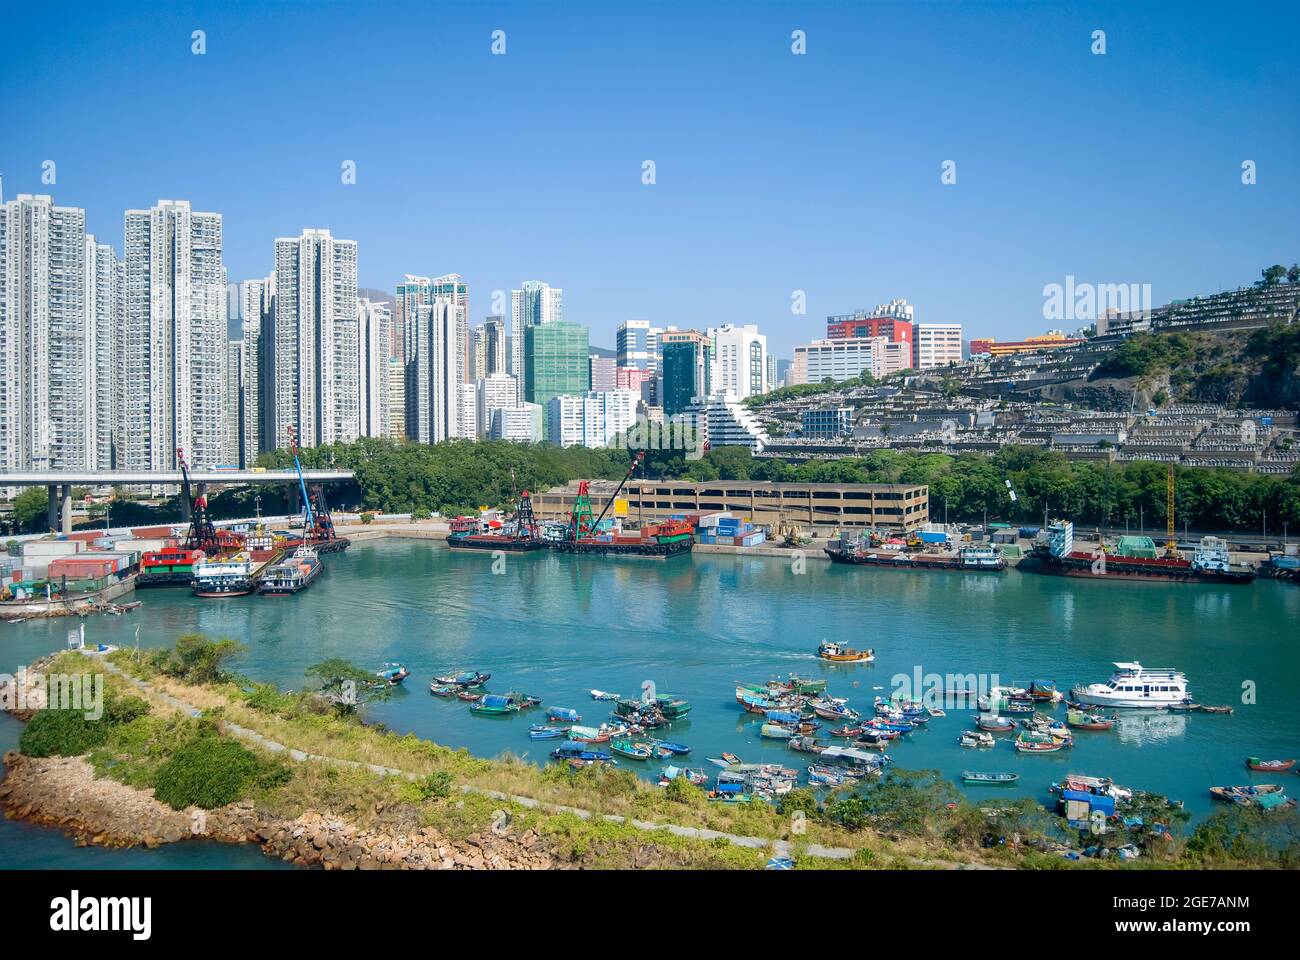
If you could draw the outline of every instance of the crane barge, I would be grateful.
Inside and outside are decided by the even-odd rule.
[[[692,525],[684,520],[670,520],[626,532],[620,530],[602,531],[601,524],[610,508],[644,459],[644,451],[638,451],[628,470],[606,502],[598,517],[593,522],[588,481],[582,481],[563,538],[552,542],[552,548],[565,553],[665,558],[691,552],[693,545]]]

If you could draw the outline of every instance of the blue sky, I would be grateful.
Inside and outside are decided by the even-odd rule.
[[[475,323],[491,311],[490,292],[537,278],[564,287],[566,318],[591,326],[593,343],[611,345],[616,324],[633,317],[682,326],[758,322],[780,353],[823,332],[825,317],[905,295],[921,320],[963,322],[967,335],[1011,338],[1044,330],[1042,286],[1066,280],[1151,284],[1157,301],[1249,283],[1267,263],[1300,260],[1300,70],[1294,53],[1300,18],[1295,4],[871,3],[563,3],[9,4],[0,72],[0,168],[6,193],[52,192],[58,202],[86,207],[89,228],[121,249],[122,210],[176,197],[224,214],[225,258],[233,281],[270,273],[274,238],[318,226],[359,242],[361,285],[391,289],[404,273],[465,275]],[[57,184],[40,184],[41,161],[57,161]],[[191,54],[191,31],[206,30],[207,54]],[[1258,184],[1241,184],[1241,161],[1257,163]],[[1090,53],[1092,30],[1106,30],[1106,55]],[[793,290],[807,291],[807,315],[791,314]],[[791,54],[792,30],[806,30],[807,54]],[[491,33],[506,31],[506,56],[491,55]],[[340,183],[342,161],[356,161],[357,184]],[[943,161],[956,161],[957,184],[939,182]],[[655,161],[657,183],[641,184],[642,161]]]

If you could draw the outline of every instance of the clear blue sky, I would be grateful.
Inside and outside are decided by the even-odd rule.
[[[6,194],[51,191],[58,202],[86,207],[90,229],[122,250],[122,210],[176,197],[224,214],[225,256],[232,282],[270,273],[274,238],[318,226],[359,242],[360,284],[390,290],[403,273],[465,275],[475,323],[490,311],[490,292],[539,278],[564,288],[567,318],[590,325],[593,343],[611,345],[616,324],[631,317],[684,326],[756,321],[780,353],[823,332],[825,316],[905,295],[923,320],[963,322],[968,335],[1008,338],[1042,331],[1042,286],[1052,282],[1151,283],[1157,301],[1249,283],[1268,262],[1300,260],[1300,18],[1296,5],[1157,3],[585,3],[258,4],[7,3],[0,75],[0,166]],[[506,30],[507,55],[490,54],[490,31]],[[807,291],[807,315],[790,313],[791,290]],[[807,31],[807,55],[791,55],[790,32]],[[1241,185],[1241,162],[1258,163],[1258,185]],[[1092,30],[1106,30],[1107,55],[1090,54]],[[40,184],[41,162],[57,161],[57,185]],[[190,53],[192,30],[206,30],[207,55]],[[357,162],[358,184],[340,184],[342,161]],[[942,161],[957,162],[957,185],[940,184]],[[655,160],[657,184],[641,184],[641,162]]]

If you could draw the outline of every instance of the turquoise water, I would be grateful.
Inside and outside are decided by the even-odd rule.
[[[292,597],[195,600],[184,590],[140,591],[145,606],[129,616],[87,619],[87,640],[130,645],[139,626],[141,646],[161,646],[187,630],[236,638],[250,648],[235,668],[286,687],[302,685],[308,665],[338,655],[368,668],[399,659],[413,671],[404,689],[369,714],[394,728],[489,757],[508,750],[542,763],[555,742],[530,742],[526,728],[545,719],[539,710],[504,718],[474,717],[464,703],[433,698],[426,690],[431,675],[466,668],[492,672],[489,691],[519,690],[543,696],[545,705],[576,707],[592,725],[608,717],[609,707],[588,698],[591,687],[635,696],[646,680],[693,703],[694,711],[663,735],[692,746],[691,766],[727,750],[749,761],[808,762],[777,743],[759,739],[758,726],[734,701],[734,685],[790,673],[829,678],[829,691],[862,710],[901,673],[997,674],[1005,682],[1054,679],[1060,688],[1107,678],[1115,659],[1183,669],[1199,702],[1236,705],[1234,716],[1128,713],[1115,733],[1077,733],[1075,748],[1051,756],[1019,756],[1004,742],[991,750],[963,750],[956,742],[972,711],[956,708],[887,751],[898,766],[959,776],[963,769],[1016,771],[1022,779],[1012,788],[972,788],[972,796],[1024,794],[1046,799],[1049,784],[1067,772],[1112,776],[1118,783],[1182,798],[1197,817],[1210,811],[1209,785],[1270,780],[1244,770],[1245,756],[1300,756],[1300,655],[1295,644],[1300,588],[1271,581],[1239,586],[1098,583],[1009,572],[1001,576],[871,570],[810,562],[801,576],[784,559],[697,555],[670,561],[607,560],[542,554],[509,557],[499,575],[486,554],[454,554],[436,543],[389,541],[355,546],[344,555],[326,557],[326,571],[312,588]],[[10,670],[64,644],[71,623],[52,620],[0,626],[0,669]],[[877,650],[873,665],[827,666],[813,655],[823,637]],[[1242,705],[1242,683],[1256,684],[1256,704]],[[662,765],[623,762],[650,777]]]

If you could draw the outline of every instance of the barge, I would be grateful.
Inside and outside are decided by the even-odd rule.
[[[1122,543],[1117,550],[1102,545],[1099,550],[1085,551],[1074,549],[1074,525],[1068,521],[1057,521],[1048,526],[1046,541],[1036,545],[1018,567],[1026,572],[1071,577],[1086,577],[1104,581],[1154,581],[1195,583],[1248,584],[1256,578],[1256,571],[1249,565],[1231,563],[1226,541],[1214,536],[1203,536],[1190,561],[1171,551],[1159,556],[1143,555],[1155,551]]]
[[[484,550],[488,551],[527,552],[545,549],[550,545],[542,536],[534,515],[529,491],[525,490],[520,496],[514,517],[499,529],[483,531],[477,518],[469,517],[458,517],[452,520],[447,542],[450,549]]]
[[[617,519],[611,527],[604,527],[605,515],[618,498],[624,486],[644,460],[644,451],[637,451],[628,470],[606,502],[599,516],[593,519],[588,481],[581,481],[569,520],[560,537],[550,542],[550,546],[559,552],[588,555],[666,558],[690,553],[694,543],[693,526],[686,520],[670,520],[625,531]]]
[[[1006,570],[1007,562],[994,545],[963,545],[956,553],[933,554],[883,550],[870,548],[864,540],[853,540],[843,537],[838,546],[827,546],[824,550],[833,563],[874,566],[902,570],[946,570],[962,572],[1000,572]]]
[[[194,596],[202,598],[214,598],[244,596],[253,593],[256,587],[255,575],[257,564],[249,553],[243,553],[227,559],[205,560],[195,564],[191,590]]]
[[[263,595],[280,596],[294,594],[308,587],[320,573],[321,563],[315,549],[304,545],[298,548],[289,559],[270,566],[263,575],[259,585],[259,592]]]

